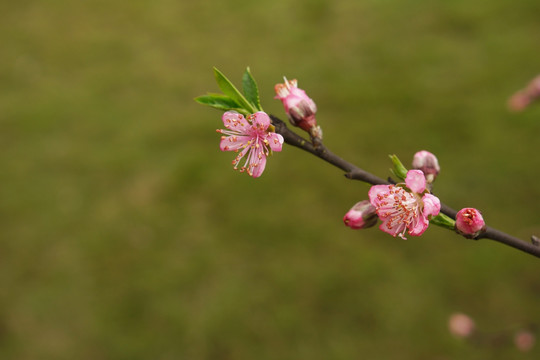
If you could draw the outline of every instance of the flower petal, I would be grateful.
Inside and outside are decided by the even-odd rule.
[[[291,94],[291,95],[288,96],[282,101],[286,112],[289,113],[290,110],[295,108],[299,106],[299,104],[301,104],[303,99],[301,97],[297,96]]]
[[[365,226],[365,222],[362,217],[362,213],[358,211],[350,211],[343,217],[344,224],[352,229],[361,229]]]
[[[304,90],[296,87],[292,87],[290,91],[291,95],[298,97],[303,100],[311,100],[308,96]]]
[[[253,115],[254,119],[253,120],[253,125],[257,126],[262,128],[262,130],[266,130],[270,124],[270,119],[268,115],[264,112],[259,111],[254,114]]]
[[[254,167],[251,167],[251,173],[250,175],[255,178],[261,176],[265,168],[266,164],[266,156],[263,154],[262,158],[258,160],[259,161],[253,163]],[[253,157],[257,154],[252,154]]]
[[[386,217],[388,218],[382,219],[383,221],[381,225],[380,224],[379,229],[395,237],[400,233],[404,231],[406,227],[404,223],[401,223],[396,226],[390,226],[390,224],[392,220],[390,217]]]
[[[376,207],[377,207],[378,201],[378,195],[381,194],[386,193],[389,191],[390,187],[389,185],[375,185],[370,188],[370,189],[368,193],[369,198],[372,205]]]
[[[227,111],[222,115],[222,120],[224,124],[227,129],[236,131],[241,133],[245,133],[249,126],[249,124],[243,115],[233,111]]]
[[[222,138],[220,142],[220,150],[223,151],[235,151],[242,148],[247,145],[247,144],[250,139],[250,137],[246,136],[242,136],[230,135],[232,136],[222,137]]]
[[[268,142],[269,146],[272,151],[276,151],[278,152],[282,150],[282,145],[284,141],[284,139],[282,135],[275,133],[269,133],[266,139]]]
[[[425,190],[426,186],[426,180],[424,174],[421,170],[409,170],[407,173],[405,181],[407,187],[411,190],[416,193],[421,193]]]
[[[437,197],[431,194],[425,194],[422,198],[424,205],[423,213],[426,217],[430,215],[435,216],[439,214],[441,206],[440,201]]]
[[[422,216],[417,216],[419,217],[414,218],[413,222],[409,227],[409,234],[413,236],[419,236],[423,234],[428,227],[429,223],[426,218]]]

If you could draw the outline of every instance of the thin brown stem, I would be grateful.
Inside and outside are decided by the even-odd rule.
[[[284,138],[285,143],[297,147],[314,155],[337,167],[345,172],[345,176],[349,179],[362,181],[373,185],[384,184],[390,184],[390,181],[385,180],[374,175],[341,158],[333,153],[323,145],[319,144],[315,147],[312,143],[289,129],[285,123],[275,116],[270,115],[272,122],[276,129],[277,133],[281,134]],[[483,239],[490,239],[540,258],[540,246],[525,241],[488,226],[485,232],[476,238],[476,240]],[[455,220],[457,211],[445,204],[441,203],[441,212]]]

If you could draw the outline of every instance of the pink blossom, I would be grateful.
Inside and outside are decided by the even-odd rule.
[[[475,329],[475,324],[473,320],[468,316],[464,314],[460,313],[455,313],[450,316],[448,324],[449,330],[452,334],[456,336],[461,338],[465,338],[471,336]]]
[[[428,226],[430,217],[438,215],[440,208],[440,202],[438,198],[430,194],[426,189],[426,180],[422,171],[418,170],[409,170],[406,175],[405,184],[389,185],[376,185],[371,187],[368,194],[372,205],[375,206],[377,214],[382,221],[379,229],[394,236],[398,236],[405,240],[406,231],[413,236],[419,236],[424,233]]]
[[[359,229],[368,228],[374,225],[377,221],[376,210],[374,206],[367,200],[363,200],[363,201],[356,203],[345,215],[343,219],[345,225],[353,229]]]
[[[440,168],[437,157],[433,153],[423,150],[418,152],[414,155],[412,165],[413,169],[417,169],[423,171],[426,177],[427,183],[432,183],[440,172]]]
[[[456,231],[460,234],[467,238],[475,238],[486,230],[486,225],[484,220],[479,210],[472,208],[464,208],[457,212],[456,219]]]
[[[530,81],[526,87],[512,95],[508,101],[508,106],[510,110],[518,112],[523,110],[531,104],[531,103],[540,99],[540,74]]]
[[[281,135],[274,132],[268,131],[270,124],[270,118],[265,112],[258,112],[245,118],[243,115],[233,111],[228,111],[223,114],[222,119],[226,129],[219,129],[216,131],[222,134],[220,145],[221,151],[232,151],[239,152],[233,161],[234,169],[238,169],[239,164],[242,158],[246,157],[244,164],[240,168],[240,172],[246,171],[251,176],[255,178],[260,176],[263,172],[265,168],[267,156],[273,151],[281,151],[284,139]]]
[[[508,107],[511,111],[518,112],[522,111],[531,103],[531,99],[529,95],[524,91],[519,91],[512,95],[508,101]]]
[[[310,135],[318,139],[322,139],[322,131],[317,124],[315,116],[317,109],[316,105],[312,99],[305,93],[305,91],[297,87],[297,79],[289,80],[285,79],[285,82],[275,85],[276,98],[281,100],[290,121],[295,126],[297,126],[310,133]]]
[[[529,351],[534,347],[535,341],[536,340],[534,334],[529,331],[525,330],[520,330],[522,331],[517,332],[514,337],[514,343],[517,348],[521,351],[525,352]]]

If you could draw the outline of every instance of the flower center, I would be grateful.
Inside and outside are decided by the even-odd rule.
[[[394,229],[398,232],[400,237],[403,237],[406,229],[410,227],[413,222],[421,213],[423,207],[423,203],[421,199],[417,194],[409,192],[400,186],[389,185],[389,191],[381,194],[377,195],[379,204],[377,212],[382,219],[387,219],[385,226],[390,230]]]

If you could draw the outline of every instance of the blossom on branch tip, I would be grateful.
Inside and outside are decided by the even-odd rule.
[[[436,178],[440,171],[440,168],[437,157],[433,153],[423,150],[416,153],[413,158],[412,165],[413,169],[421,170],[424,174],[428,183],[432,183]]]
[[[426,180],[424,174],[421,170],[408,170],[404,183],[393,185],[376,185],[372,186],[368,193],[371,204],[375,206],[377,214],[382,221],[379,229],[394,236],[398,236],[404,239],[407,232],[413,236],[419,236],[423,234],[428,227],[430,217],[438,215],[440,211],[440,202],[438,198],[431,194],[426,189]]]
[[[345,225],[353,229],[361,229],[368,228],[376,224],[377,220],[376,210],[369,200],[364,200],[355,204],[345,215],[343,219]]]
[[[486,230],[486,225],[484,220],[480,211],[474,208],[464,208],[457,212],[456,219],[456,232],[461,235],[467,238],[471,239],[475,238],[479,235]]]
[[[237,169],[242,159],[246,157],[245,161],[240,167],[240,172],[246,171],[249,175],[255,178],[260,176],[264,171],[266,164],[266,158],[270,155],[272,151],[281,151],[284,140],[282,135],[268,130],[271,125],[269,116],[265,112],[260,112],[250,115],[246,118],[243,115],[233,111],[228,111],[223,114],[222,119],[226,129],[219,129],[216,131],[224,135],[221,137],[220,148],[223,151],[234,151],[239,153],[233,161],[234,169]]]
[[[322,140],[322,130],[317,124],[315,115],[317,111],[316,103],[305,93],[305,91],[297,87],[297,79],[290,80],[284,79],[285,83],[280,83],[275,85],[276,98],[282,101],[286,113],[292,125],[299,127],[310,134],[312,138]]]

